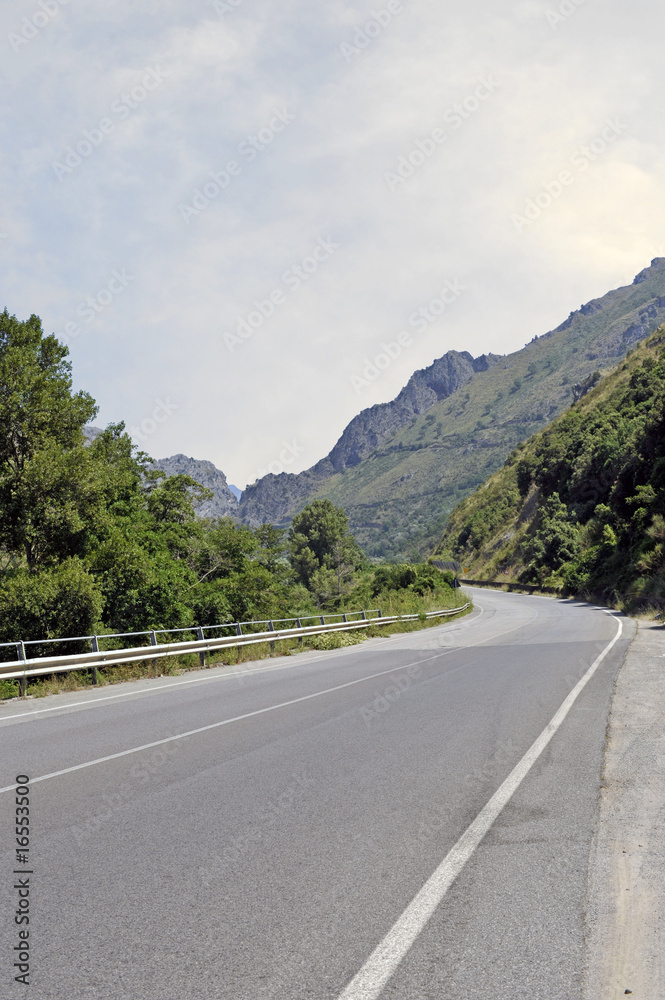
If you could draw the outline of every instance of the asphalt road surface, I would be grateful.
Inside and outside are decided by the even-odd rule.
[[[428,1000],[577,1000],[581,995],[588,860],[597,811],[604,740],[613,681],[633,632],[632,622],[584,604],[475,590],[476,611],[455,623],[327,653],[317,653],[25,702],[0,707],[0,850],[2,854],[0,996],[79,1000],[265,1000]],[[19,945],[14,831],[15,777],[30,776],[30,988],[14,981],[14,947]]]

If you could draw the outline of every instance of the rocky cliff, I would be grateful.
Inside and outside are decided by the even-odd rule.
[[[665,258],[656,258],[631,283],[579,307],[557,329],[533,338],[525,348],[503,358],[490,357],[474,360],[466,353],[449,352],[431,366],[416,373],[394,401],[365,410],[349,424],[331,454],[302,474],[268,475],[245,491],[239,509],[244,520],[254,525],[264,520],[284,524],[311,499],[327,497],[347,510],[354,533],[369,555],[378,558],[419,558],[435,545],[453,507],[502,463],[513,448],[564,410],[594,377],[595,370],[610,371],[631,348],[665,321]]]
[[[288,516],[301,501],[306,502],[312,491],[318,491],[330,477],[358,465],[417,417],[470,381],[476,373],[487,370],[500,359],[498,355],[484,355],[475,359],[467,352],[449,351],[427,368],[416,371],[394,400],[365,409],[349,423],[331,452],[310,469],[298,474],[267,475],[256,483],[247,487],[241,499],[240,510],[243,520],[254,526],[265,522],[278,523]]]
[[[204,503],[198,512],[200,516],[212,518],[228,516],[240,521],[239,509],[237,500],[229,488],[224,473],[215,467],[212,462],[188,457],[183,454],[179,454],[154,461],[154,466],[169,475],[185,474],[190,476],[202,485],[212,491],[214,495],[212,499]]]

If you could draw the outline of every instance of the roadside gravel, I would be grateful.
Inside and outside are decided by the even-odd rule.
[[[636,1000],[665,1000],[665,627],[653,622],[638,622],[638,630],[617,677],[609,722],[598,825],[591,853],[587,931],[587,962],[585,972],[584,1000],[611,1000],[631,994]]]

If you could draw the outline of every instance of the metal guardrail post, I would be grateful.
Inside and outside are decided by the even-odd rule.
[[[155,629],[150,632],[150,642],[151,646],[157,646],[157,641]],[[151,660],[151,668],[155,670],[156,664],[156,658]]]
[[[271,640],[270,645],[270,649],[271,655],[275,655],[275,642]],[[274,630],[275,632],[273,620],[272,622],[272,619],[269,623],[269,631],[273,632]]]
[[[362,620],[367,620],[366,612],[364,610],[361,612],[362,618]]]
[[[325,621],[324,616],[320,616],[320,623],[325,626]]]
[[[238,644],[237,649],[238,662],[241,662],[242,656],[242,646]],[[241,624],[237,623],[236,626],[236,634],[239,636],[243,636]]]
[[[382,613],[381,609],[378,609],[377,614],[379,618],[382,618]]]
[[[301,621],[300,618],[296,618],[296,628],[301,629],[302,627]],[[303,646],[303,638],[301,635],[298,639],[298,642],[299,646]]]
[[[206,651],[199,652],[199,658],[201,667],[206,668]],[[198,640],[203,641],[205,638],[202,627],[197,627],[196,630]]]
[[[91,676],[92,684],[97,686],[98,680],[98,674],[97,667],[92,667],[90,672]],[[99,653],[99,647],[98,638],[95,634],[91,639],[92,652]]]
[[[19,678],[19,697],[24,698],[27,693],[27,678],[24,673],[24,676]],[[26,659],[25,647],[23,641],[16,643],[18,660],[25,663]]]

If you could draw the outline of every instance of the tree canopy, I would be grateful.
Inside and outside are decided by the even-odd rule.
[[[36,315],[22,323],[5,311],[0,317],[0,641],[58,638],[97,633],[145,631],[302,615],[338,606],[344,600],[373,601],[372,574],[350,531],[345,512],[328,501],[314,501],[295,517],[290,531],[267,524],[251,528],[227,518],[208,520],[197,513],[211,493],[186,474],[167,477],[132,442],[122,422],[110,425],[90,442],[82,431],[98,412],[95,401],[85,392],[73,392],[69,352],[54,336],[45,336]],[[426,575],[419,577],[421,593],[433,583]],[[381,582],[390,590],[395,580]]]

